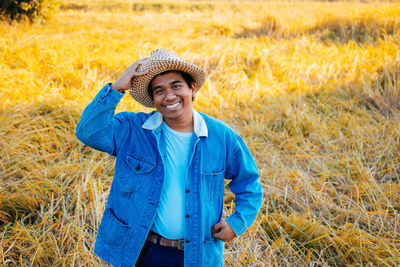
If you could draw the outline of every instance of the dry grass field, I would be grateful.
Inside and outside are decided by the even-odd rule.
[[[195,102],[195,108],[225,121],[244,137],[258,164],[265,194],[264,203],[256,221],[246,233],[226,245],[224,260],[226,266],[400,266],[400,3],[317,2],[248,2],[232,1],[136,2],[120,0],[64,0],[56,14],[47,22],[0,22],[0,266],[107,266],[92,253],[95,238],[113,176],[113,158],[83,145],[75,138],[75,128],[83,109],[106,83],[115,80],[129,64],[161,47],[174,51],[184,58],[205,67],[210,75]],[[148,111],[127,95],[122,100],[116,111]],[[227,191],[225,199],[227,215],[233,208],[233,195]]]

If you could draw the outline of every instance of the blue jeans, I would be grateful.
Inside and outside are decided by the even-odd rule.
[[[179,249],[160,245],[152,243],[147,240],[142,249],[138,259],[135,266],[138,267],[184,267],[184,251]]]

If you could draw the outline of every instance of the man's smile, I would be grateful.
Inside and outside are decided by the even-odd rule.
[[[182,101],[178,101],[178,102],[171,104],[164,105],[164,108],[168,110],[173,110],[178,108],[182,106]]]

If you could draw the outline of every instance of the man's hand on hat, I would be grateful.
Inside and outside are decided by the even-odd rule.
[[[222,221],[222,222],[215,224],[212,229],[213,237],[217,239],[219,239],[225,242],[229,242],[230,241],[234,238],[236,237],[236,235],[231,227],[226,221]]]
[[[128,67],[124,72],[116,81],[111,84],[111,88],[120,92],[124,92],[126,90],[131,88],[131,81],[134,76],[138,76],[143,75],[148,73],[148,71],[138,71],[138,69],[147,59],[148,58],[144,58],[139,60],[138,60]]]

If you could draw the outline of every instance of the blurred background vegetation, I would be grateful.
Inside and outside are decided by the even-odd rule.
[[[30,1],[28,7],[39,7],[50,12],[11,15],[2,10],[0,25],[0,202],[0,266],[104,266],[108,265],[92,254],[94,242],[114,172],[114,158],[84,146],[75,138],[75,128],[83,109],[106,83],[114,80],[134,61],[161,47],[174,51],[183,58],[205,67],[209,76],[195,101],[195,108],[225,121],[244,137],[258,164],[265,194],[263,206],[257,220],[244,235],[225,245],[225,266],[400,266],[400,112],[400,4],[395,2],[336,2],[202,1],[182,1],[64,0],[57,3],[52,1]],[[138,104],[128,95],[122,99],[116,111],[150,111]],[[232,193],[225,192],[225,216],[234,209]]]
[[[3,19],[16,20],[27,19],[31,21],[36,20],[42,20],[49,19],[59,7],[60,1],[56,0],[3,0],[0,4],[0,13]]]

